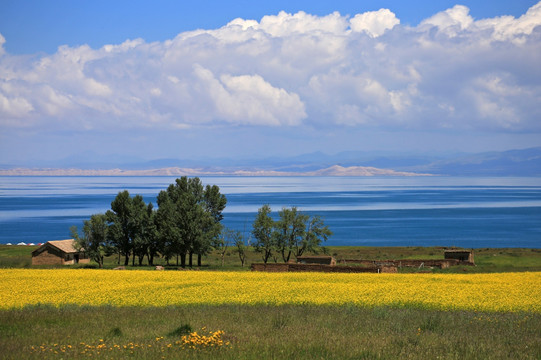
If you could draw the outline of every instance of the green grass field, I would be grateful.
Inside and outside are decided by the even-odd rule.
[[[122,359],[541,359],[541,314],[530,312],[504,313],[485,313],[473,311],[439,311],[415,308],[293,305],[280,306],[196,305],[163,307],[63,306],[57,308],[44,305],[0,311],[0,359],[75,359],[79,358]],[[460,266],[434,272],[480,272],[541,271],[541,251],[537,249],[475,249],[476,267]],[[443,248],[395,247],[328,247],[327,252],[337,258],[389,259],[414,258],[443,258]],[[0,267],[31,268],[31,251],[36,247],[0,246]],[[195,349],[180,346],[179,341],[191,331],[206,334],[223,330],[223,344],[211,347],[199,346]],[[203,269],[221,269],[247,271],[248,267],[242,268],[236,254],[231,250],[225,257],[225,267],[221,266],[220,254],[213,253],[204,258]],[[106,268],[117,267],[117,257],[110,257],[106,263]],[[260,260],[259,255],[251,251],[246,264]]]
[[[72,307],[55,308],[36,307],[0,312],[0,357],[7,359],[111,358],[116,359],[178,359],[182,358],[205,359],[446,359],[538,359],[541,355],[541,314],[505,313],[448,312],[408,309],[308,306],[230,306],[224,305],[156,308]],[[185,328],[200,332],[223,330],[223,338],[231,344],[215,348],[183,349],[175,345]]]

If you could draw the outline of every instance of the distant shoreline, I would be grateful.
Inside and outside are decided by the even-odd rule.
[[[390,169],[384,169],[358,166],[344,167],[337,165],[315,171],[299,172],[291,172],[271,170],[219,170],[195,168],[185,168],[173,167],[154,169],[137,170],[115,169],[79,169],[73,168],[67,169],[45,168],[36,168],[32,169],[26,168],[0,169],[0,176],[255,176],[266,176],[264,177],[274,176],[278,177],[283,176],[364,176],[368,177],[373,176],[435,176],[431,174],[395,171]]]

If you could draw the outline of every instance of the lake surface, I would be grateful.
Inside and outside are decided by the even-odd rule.
[[[408,246],[458,246],[471,248],[494,247],[518,247],[541,248],[541,178],[382,177],[201,177],[204,184],[217,184],[228,200],[223,223],[227,226],[249,234],[258,208],[269,203],[275,214],[283,207],[296,206],[305,213],[321,215],[334,234],[325,245]],[[156,203],[156,195],[174,181],[176,177],[0,177],[0,243],[42,242],[70,237],[69,228],[73,225],[82,228],[82,222],[93,214],[108,211],[111,202],[119,191],[128,190],[132,195],[141,194],[147,202]]]

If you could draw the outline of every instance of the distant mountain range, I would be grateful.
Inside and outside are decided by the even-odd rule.
[[[466,155],[455,158],[438,160],[424,165],[420,164],[415,166],[398,167],[397,169],[415,171],[425,171],[436,174],[459,176],[541,176],[541,147],[521,150],[513,150],[502,152],[490,152],[471,155]]]
[[[299,172],[291,172],[268,170],[241,170],[223,171],[188,168],[180,168],[176,167],[142,170],[133,170],[111,169],[104,170],[74,169],[31,169],[19,168],[4,170],[0,170],[0,176],[204,176],[202,175],[213,176],[221,175],[228,176],[426,176],[430,174],[422,174],[407,172],[399,172],[392,170],[369,167],[358,167],[354,166],[345,168],[341,166],[336,165],[331,167],[315,171]]]
[[[276,157],[261,159],[206,158],[202,159],[159,159],[150,161],[130,162],[120,161],[112,162],[100,162],[84,161],[73,158],[58,162],[31,166],[0,165],[0,175],[78,175],[82,176],[103,175],[240,175],[249,176],[400,176],[423,175],[476,176],[541,176],[541,147],[527,149],[473,154],[460,154],[443,156],[423,155],[376,155],[364,152],[344,152],[332,155],[319,152],[290,157]]]

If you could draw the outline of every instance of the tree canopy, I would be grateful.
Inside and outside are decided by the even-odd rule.
[[[161,254],[168,261],[175,257],[181,259],[182,266],[186,265],[187,256],[192,267],[192,256],[197,254],[199,267],[201,263],[201,256],[210,251],[221,231],[222,214],[227,202],[225,195],[221,194],[218,186],[211,185],[204,186],[199,178],[182,177],[178,179],[166,189],[159,193],[157,199],[158,209],[154,209],[153,203],[146,204],[141,195],[131,196],[127,190],[119,192],[111,204],[111,209],[104,214],[92,215],[90,220],[83,222],[83,236],[79,236],[76,228],[72,228],[72,233],[77,242],[95,260],[101,265],[103,259],[97,255],[114,252],[124,257],[124,265],[128,265],[131,256],[133,265],[137,259],[141,266],[145,255],[152,266],[155,257]]]
[[[172,260],[183,267],[193,265],[193,257],[197,255],[197,266],[201,266],[202,257],[214,249],[222,249],[222,259],[229,246],[234,246],[243,266],[245,259],[245,237],[238,231],[224,228],[221,223],[227,200],[216,185],[204,185],[199,178],[182,177],[177,179],[164,190],[160,191],[157,197],[157,208],[151,203],[146,203],[141,195],[132,195],[126,190],[119,192],[111,203],[111,209],[104,214],[95,214],[83,223],[82,235],[79,234],[76,227],[71,227],[72,234],[80,248],[84,248],[88,255],[102,267],[104,256],[117,254],[119,263],[122,255],[124,259],[124,265],[128,265],[131,257],[133,266],[137,261],[140,266],[146,256],[149,265],[153,265],[155,257],[162,256],[169,265]],[[301,212],[295,207],[281,209],[274,220],[270,205],[263,205],[258,211],[253,223],[252,234],[255,240],[252,245],[256,251],[260,252],[265,263],[271,258],[276,262],[280,256],[284,262],[288,262],[292,256],[297,257],[308,251],[317,253],[322,242],[327,240],[332,234],[320,216],[312,216]]]
[[[70,228],[72,235],[76,241],[76,245],[79,249],[83,249],[89,257],[91,259],[98,263],[99,268],[103,267],[104,257],[114,254],[114,248],[110,242],[110,239],[108,235],[109,231],[109,227],[107,223],[106,216],[103,214],[96,214],[91,216],[90,220],[85,220],[83,224],[83,235],[80,236],[75,225]]]
[[[252,234],[256,240],[254,246],[256,251],[262,253],[262,259],[266,264],[271,257],[281,256],[284,262],[288,262],[293,254],[297,258],[307,251],[314,252],[318,252],[322,242],[327,240],[332,234],[328,226],[325,226],[323,219],[319,216],[310,216],[299,211],[296,207],[284,208],[278,212],[278,220],[274,220],[271,216],[271,209],[269,205],[263,205],[259,210],[253,225]]]

